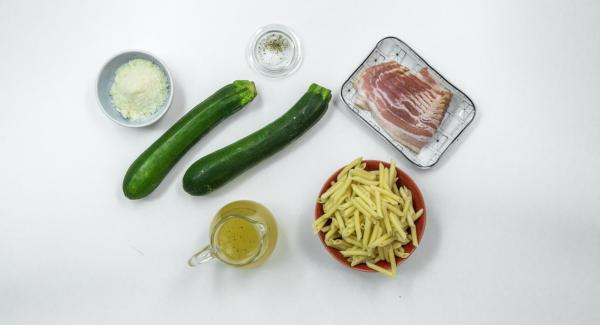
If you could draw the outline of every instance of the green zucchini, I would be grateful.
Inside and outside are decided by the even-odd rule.
[[[134,161],[127,171],[123,181],[123,192],[128,199],[139,199],[147,196],[157,187],[180,158],[203,136],[222,120],[236,112],[256,97],[256,90],[253,81],[239,80],[225,86],[196,106],[180,119]]]
[[[316,84],[312,84],[307,91],[290,110],[273,122],[259,130],[221,149],[201,158],[189,167],[184,176],[183,181],[184,190],[192,195],[203,195],[211,192],[260,162],[269,157],[283,148],[310,128],[321,118],[326,111],[331,97],[331,91]]]

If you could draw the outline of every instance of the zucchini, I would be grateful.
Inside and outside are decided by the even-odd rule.
[[[312,84],[307,91],[290,110],[273,122],[259,130],[221,149],[201,158],[190,166],[183,177],[183,189],[191,195],[203,195],[211,192],[260,162],[269,157],[283,148],[310,128],[321,118],[326,111],[331,97],[331,91],[316,84]]]
[[[203,136],[222,120],[236,112],[248,103],[253,100],[256,95],[255,85],[252,81],[238,80],[225,86],[196,106],[180,119],[134,161],[127,171],[123,181],[123,192],[128,199],[139,199],[148,195],[157,187],[180,158]]]

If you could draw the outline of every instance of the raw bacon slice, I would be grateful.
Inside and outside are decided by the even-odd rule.
[[[396,62],[392,61],[369,67],[360,74],[354,83],[358,97],[356,103],[360,108],[371,111],[376,122],[393,138],[417,153],[430,141],[443,119],[452,97],[452,93],[434,80],[429,73],[428,68],[423,68],[416,74],[412,74],[408,68]]]

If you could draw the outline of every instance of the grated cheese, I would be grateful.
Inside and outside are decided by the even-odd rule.
[[[112,98],[112,102],[115,107],[124,118],[134,120],[139,120],[149,116],[157,112],[167,97],[168,93],[168,82],[167,77],[160,67],[150,61],[142,59],[133,59],[119,67],[116,71],[114,81],[111,87],[110,94]]]

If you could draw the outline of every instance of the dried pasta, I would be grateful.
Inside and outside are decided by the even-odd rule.
[[[323,213],[313,224],[314,231],[325,233],[325,244],[338,250],[346,258],[352,267],[363,263],[375,271],[394,277],[396,273],[396,264],[397,258],[407,258],[410,254],[404,251],[403,245],[412,243],[415,247],[419,245],[417,230],[415,222],[423,215],[423,210],[414,211],[411,191],[404,186],[398,187],[395,164],[392,160],[389,169],[380,164],[377,170],[367,171],[361,157],[357,158],[343,168],[329,188],[320,196],[319,201],[323,206]],[[391,269],[380,268],[376,263],[383,260],[388,261]]]

